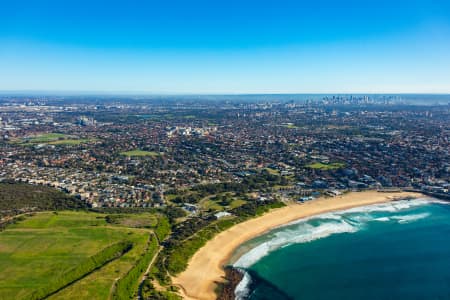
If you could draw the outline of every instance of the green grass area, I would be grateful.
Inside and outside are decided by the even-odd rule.
[[[246,201],[242,199],[233,199],[233,200],[229,206],[231,209],[239,207],[246,203],[248,201]]]
[[[140,282],[140,279],[146,270],[151,261],[156,254],[158,250],[159,246],[157,238],[151,233],[148,243],[147,247],[144,253],[141,257],[136,263],[127,273],[127,274],[118,280],[113,293],[112,292],[113,299],[123,300],[124,299],[132,299],[136,298]]]
[[[224,207],[220,205],[215,201],[208,199],[204,201],[202,201],[201,205],[204,210],[213,210],[220,211],[224,210]]]
[[[229,205],[225,206],[220,205],[217,201],[212,201],[214,200],[208,199],[206,200],[201,203],[203,209],[208,210],[210,209],[218,211],[222,211],[226,209],[232,209],[240,206],[246,203],[247,201],[240,199],[238,199],[234,198]]]
[[[66,288],[49,298],[53,300],[63,300],[70,299],[74,300],[81,299],[96,299],[101,300],[108,299],[112,295],[114,283],[125,275],[135,264],[146,250],[146,246],[148,238],[148,233],[144,233],[134,236],[133,241],[135,245],[133,249],[120,258],[110,263]]]
[[[111,214],[106,216],[106,220],[108,223],[120,226],[136,228],[151,228],[155,227],[158,223],[158,216],[152,213],[142,213],[138,214]]]
[[[154,232],[157,238],[160,242],[162,241],[170,234],[171,230],[171,226],[167,217],[165,216],[159,218],[156,226],[154,230]]]
[[[31,137],[22,138],[13,140],[12,143],[20,144],[26,146],[31,146],[37,144],[65,145],[77,145],[92,142],[97,140],[95,139],[80,139],[76,137],[69,135],[58,133],[45,133],[47,134],[42,134]]]
[[[266,171],[270,173],[268,174],[275,175],[280,175],[280,172],[278,170],[270,168],[265,168]]]
[[[153,151],[147,151],[136,149],[136,150],[121,152],[120,154],[124,156],[133,157],[146,157],[144,156],[153,157],[157,157],[161,155],[160,153]]]
[[[110,262],[122,256],[132,249],[133,243],[127,239],[108,246],[92,256],[80,260],[80,262],[75,266],[66,270],[61,276],[49,278],[47,284],[34,290],[31,296],[32,300],[44,299],[62,290],[67,287]]]
[[[76,269],[81,264],[110,245],[125,241],[133,242],[133,248],[122,256],[112,261],[53,295],[49,299],[108,299],[115,280],[123,276],[133,267],[143,254],[147,246],[150,229],[126,227],[122,224],[115,225],[106,222],[104,213],[63,211],[58,213],[48,212],[37,213],[15,224],[9,225],[0,235],[0,299],[29,299],[34,291],[45,288],[50,284],[67,275],[68,271]]]
[[[27,138],[24,140],[30,143],[46,143],[58,140],[59,139],[66,139],[67,137],[67,135],[59,133],[48,133],[44,134],[38,135],[37,136],[29,138]]]
[[[307,165],[308,168],[322,170],[332,170],[339,169],[345,167],[345,163],[336,162],[334,163],[326,164],[318,162],[314,163]]]
[[[300,128],[292,123],[284,123],[286,124],[283,124],[280,126],[286,128],[291,129],[296,129]]]
[[[83,144],[95,141],[94,139],[64,139],[62,140],[52,141],[47,144],[56,145],[76,145]]]
[[[166,194],[165,196],[165,200],[170,201],[171,201],[177,197],[179,195],[175,194]]]

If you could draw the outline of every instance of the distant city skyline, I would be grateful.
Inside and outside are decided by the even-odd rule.
[[[391,1],[383,0],[374,2],[349,0],[341,1],[231,1],[217,3],[210,1],[84,1],[18,1],[3,3],[0,13],[0,91],[32,91],[155,94],[189,94],[354,93],[450,93],[450,2],[441,0]]]

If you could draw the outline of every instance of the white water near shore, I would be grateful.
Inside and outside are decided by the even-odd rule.
[[[334,219],[333,226],[323,226],[318,229],[313,228],[321,226],[312,221],[310,230],[315,230],[316,237],[333,235],[335,231],[342,232],[355,231],[355,221],[349,219],[345,221],[338,215],[334,214],[335,211],[341,211],[369,205],[392,202],[399,209],[397,200],[408,198],[424,198],[421,194],[410,192],[389,192],[366,191],[348,193],[334,198],[324,197],[301,204],[292,203],[285,207],[273,210],[263,216],[240,223],[220,233],[194,254],[190,261],[187,269],[177,276],[172,278],[175,285],[180,286],[180,292],[185,299],[208,300],[216,297],[215,291],[217,283],[224,280],[224,271],[223,266],[237,260],[232,257],[241,257],[260,244],[248,244],[247,241],[260,237],[266,238],[265,232],[275,233],[273,229],[283,226],[283,231],[288,224],[305,221],[307,217],[311,219],[318,215],[328,215],[328,219]],[[286,242],[282,242],[277,245],[272,245],[272,249],[289,245],[289,236],[285,236]],[[304,237],[299,237],[299,242],[306,242],[312,239],[307,237],[305,232]]]
[[[332,212],[321,214],[311,217],[300,219],[274,229],[260,237],[256,238],[257,242],[251,240],[240,247],[251,247],[235,261],[232,265],[243,270],[251,266],[272,252],[284,247],[294,244],[310,242],[319,239],[325,238],[335,234],[349,233],[350,234],[365,228],[368,222],[378,221],[379,222],[386,222],[393,221],[400,224],[404,223],[413,222],[428,217],[429,213],[411,214],[403,213],[411,208],[439,201],[429,198],[417,198],[419,199],[397,201],[352,208],[345,210]],[[245,299],[250,290],[251,276],[246,272],[243,279],[238,285],[235,290],[236,299]]]

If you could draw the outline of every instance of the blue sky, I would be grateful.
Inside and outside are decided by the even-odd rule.
[[[0,12],[0,91],[21,90],[76,91],[158,93],[358,93],[450,93],[450,1],[400,0],[280,1],[199,1],[156,1],[148,0],[98,1],[2,0]]]

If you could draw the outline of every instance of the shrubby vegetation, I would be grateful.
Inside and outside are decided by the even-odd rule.
[[[2,182],[0,185],[0,217],[13,215],[33,210],[57,210],[78,209],[82,209],[87,207],[83,201],[50,187],[33,185],[21,183],[7,182]]]
[[[113,299],[133,299],[138,291],[141,276],[143,275],[156,252],[157,252],[159,245],[156,237],[152,234],[149,239],[148,245],[146,250],[133,268],[129,270],[127,274],[117,281],[115,289],[113,295]]]
[[[159,211],[155,208],[151,208],[133,207],[96,207],[98,208],[93,208],[89,209],[90,211],[99,213],[114,214],[122,214],[141,213],[156,213]]]
[[[167,206],[162,212],[168,217],[170,223],[173,224],[177,218],[180,218],[186,216],[186,212],[182,209],[178,207],[171,206]]]
[[[155,228],[154,231],[157,237],[160,242],[164,240],[170,233],[171,229],[171,226],[167,217],[163,216],[162,216],[158,219],[158,223]]]
[[[146,300],[179,300],[183,299],[180,296],[169,291],[157,291],[150,280],[146,279],[143,283],[142,288],[142,298]]]
[[[250,217],[257,216],[261,215],[271,209],[277,208],[285,206],[285,204],[281,202],[277,201],[266,201],[262,202],[249,202],[245,204],[230,211],[233,214],[237,216],[245,219]]]
[[[112,215],[108,215],[105,217],[105,221],[110,224],[120,224],[120,222],[124,217],[124,215],[118,214],[110,214]]]
[[[272,174],[266,170],[264,170],[257,174],[248,176],[243,178],[242,182],[226,182],[211,184],[199,185],[191,189],[202,194],[216,194],[226,192],[246,193],[255,190],[259,190],[276,185],[284,185],[288,184],[288,179],[282,176],[276,174]]]
[[[131,207],[106,207],[92,208],[88,210],[90,211],[99,213],[112,214],[131,214],[148,213],[152,213],[156,214],[159,213],[163,214],[168,217],[170,222],[178,218],[186,216],[186,212],[182,209],[178,207],[172,206],[167,206],[163,208],[153,208]]]
[[[178,204],[187,203],[196,203],[202,199],[203,196],[204,195],[197,192],[189,192],[191,193],[181,194],[183,195],[178,195],[174,198],[171,201]]]
[[[236,224],[255,216],[260,215],[272,208],[282,207],[285,204],[275,201],[268,201],[264,202],[250,202],[243,205],[230,211],[234,217],[217,220],[214,216],[210,216],[203,218],[190,219],[174,226],[172,236],[163,243],[165,247],[162,253],[158,258],[152,271],[152,275],[162,284],[166,284],[170,281],[166,273],[168,271],[171,275],[175,275],[186,269],[189,260],[193,255],[199,249],[218,233],[227,229]]]
[[[206,242],[214,237],[218,233],[236,224],[240,220],[235,218],[233,219],[227,219],[219,220],[210,224],[204,228],[195,233],[192,237],[180,243],[178,248],[176,246],[176,251],[171,250],[166,260],[166,267],[170,274],[175,275],[181,272],[186,269],[188,262],[189,258],[193,256],[197,250],[207,243]]]
[[[256,190],[260,191],[278,185],[287,185],[289,182],[287,178],[276,174],[271,174],[268,170],[264,170],[259,173],[246,177],[240,182],[223,182],[219,183],[198,185],[189,190],[186,190],[179,192],[172,190],[166,193],[173,196],[172,202],[180,204],[181,203],[198,203],[203,198],[209,195],[214,195],[222,193],[232,192],[239,196],[244,195],[249,192]]]
[[[245,177],[242,182],[227,182],[212,184],[198,185],[189,190],[178,192],[174,190],[167,193],[173,196],[171,201],[178,203],[196,203],[201,199],[209,195],[215,195],[211,200],[227,204],[230,197],[228,193],[232,192],[241,197],[246,199],[247,203],[228,211],[233,214],[233,217],[217,220],[215,216],[211,215],[207,215],[199,218],[190,218],[180,223],[174,223],[175,218],[169,218],[172,225],[172,233],[168,239],[161,241],[164,247],[152,267],[150,274],[152,278],[158,280],[159,283],[166,286],[170,285],[170,279],[169,274],[175,275],[186,269],[189,259],[209,240],[220,232],[252,217],[260,215],[272,208],[284,206],[284,204],[275,200],[267,201],[252,201],[248,199],[246,193],[256,190],[261,190],[268,189],[276,185],[283,185],[287,184],[287,179],[276,174],[272,174],[265,170],[257,174]]]
[[[30,299],[43,299],[55,293],[65,287],[82,278],[111,261],[121,256],[130,250],[133,246],[131,242],[127,241],[122,241],[107,247],[98,253],[88,258],[75,267],[69,270],[62,276],[53,280],[45,287],[38,289],[31,295]]]
[[[23,215],[19,215],[21,216],[16,216],[9,219],[0,223],[0,231],[3,231],[8,225],[17,223],[18,222],[25,220],[25,216]],[[33,213],[28,213],[25,215],[30,215]]]
[[[154,228],[158,224],[159,214],[143,213],[137,213],[135,214],[109,214],[105,216],[105,221],[109,224],[116,225],[133,228]]]

